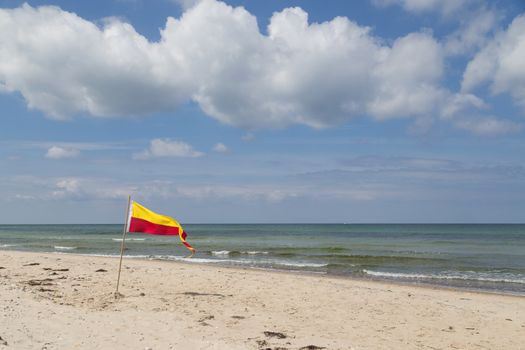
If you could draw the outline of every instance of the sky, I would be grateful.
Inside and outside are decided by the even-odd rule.
[[[153,210],[176,218],[185,223],[525,223],[525,2],[474,0],[364,0],[360,1],[276,0],[259,1],[177,0],[149,0],[34,1],[0,0],[0,224],[74,223],[122,223],[128,195]]]

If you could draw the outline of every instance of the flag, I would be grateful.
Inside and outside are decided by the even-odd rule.
[[[148,234],[165,235],[178,235],[182,243],[194,254],[195,250],[191,245],[186,242],[187,235],[181,225],[177,221],[170,217],[158,214],[146,208],[135,201],[131,201],[129,216],[128,232],[140,232]]]

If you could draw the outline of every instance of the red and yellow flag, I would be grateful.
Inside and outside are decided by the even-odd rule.
[[[181,225],[177,221],[170,217],[158,214],[146,208],[135,201],[131,201],[129,217],[128,232],[140,232],[148,234],[165,235],[179,235],[181,242],[194,254],[195,250],[191,245],[186,242],[187,235]]]

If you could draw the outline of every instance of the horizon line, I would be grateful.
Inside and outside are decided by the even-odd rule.
[[[187,223],[180,223],[184,225],[525,225],[525,222],[189,222]],[[37,225],[125,225],[122,223],[0,223],[0,226]]]

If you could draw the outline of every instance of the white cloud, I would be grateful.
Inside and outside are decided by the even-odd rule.
[[[56,187],[60,190],[68,192],[78,192],[80,188],[79,183],[79,179],[75,178],[65,178],[67,179],[63,179],[59,180],[56,184]]]
[[[406,11],[415,14],[429,14],[438,13],[443,17],[458,23],[459,25],[457,29],[445,37],[443,41],[444,51],[445,55],[460,55],[469,54],[478,49],[486,43],[492,33],[497,27],[498,22],[502,17],[500,13],[493,5],[491,8],[486,0],[372,0],[372,3],[379,7],[385,7],[395,5],[402,7]]]
[[[227,146],[222,143],[218,143],[214,145],[212,149],[214,152],[221,153],[229,153],[230,151],[230,150]]]
[[[194,6],[199,3],[200,0],[171,0],[180,5],[183,10],[186,10]]]
[[[430,34],[414,33],[398,40],[393,48],[381,44],[380,40],[371,35],[369,28],[359,26],[346,18],[338,17],[328,22],[309,25],[307,13],[299,8],[288,8],[273,15],[268,26],[268,37],[259,32],[255,17],[241,8],[233,9],[219,2],[205,1],[189,11],[179,20],[169,19],[163,34],[166,45],[171,49],[186,42],[193,43],[182,51],[193,60],[187,65],[195,67],[193,77],[205,76],[193,97],[207,114],[225,123],[248,128],[279,127],[297,123],[317,127],[330,126],[350,119],[354,116],[369,113],[380,118],[412,116],[420,112],[430,110],[439,93],[436,83],[442,71],[439,47]],[[201,28],[197,33],[191,28]],[[203,47],[209,54],[203,54]]]
[[[446,95],[446,91],[439,87],[438,81],[441,77],[443,72],[443,59],[440,46],[428,33],[413,33],[395,41],[391,49],[383,52],[384,58],[372,73],[376,76],[378,83],[377,90],[373,99],[368,104],[369,113],[379,119],[383,119],[402,116],[406,117],[413,116],[423,116],[432,112],[438,103],[443,101]]]
[[[149,148],[141,152],[133,154],[133,158],[138,160],[142,160],[154,158],[173,157],[188,157],[192,158],[204,156],[204,153],[194,150],[192,146],[184,142],[180,141],[175,141],[168,139],[155,139],[150,141]]]
[[[222,3],[207,1],[188,11],[180,21],[169,20],[163,35],[166,41],[171,43],[194,42],[185,51],[189,57],[193,57],[192,64],[196,69],[194,75],[205,77],[193,97],[205,112],[224,123],[248,128],[281,127],[296,123],[317,127],[331,125],[351,118],[354,114],[363,110],[366,94],[371,78],[367,72],[371,70],[380,48],[368,33],[368,29],[357,25],[345,18],[337,18],[332,21],[310,26],[307,21],[307,14],[299,8],[289,8],[273,15],[268,26],[268,36],[261,35],[257,26],[256,18],[241,8],[232,9]],[[209,54],[201,54],[203,46]],[[200,28],[197,34],[192,28]]]
[[[232,7],[215,0],[200,0],[192,3],[178,20],[169,16],[158,42],[152,42],[136,32],[131,25],[115,18],[109,19],[100,27],[76,15],[51,6],[35,8],[25,4],[18,9],[0,9],[0,83],[8,92],[20,91],[29,107],[43,111],[52,118],[65,119],[81,113],[101,117],[146,115],[165,110],[172,110],[191,100],[196,101],[205,113],[223,123],[252,130],[259,128],[282,128],[294,123],[317,128],[336,125],[364,115],[381,120],[392,118],[414,118],[419,129],[427,128],[442,114],[441,109],[454,95],[442,86],[445,50],[429,31],[410,33],[389,44],[372,34],[370,28],[361,26],[345,17],[338,17],[322,23],[308,23],[308,13],[299,8],[288,8],[273,14],[267,28],[267,35],[260,32],[256,17],[241,7]],[[139,159],[176,156],[194,157],[203,155],[184,143],[160,139],[152,141],[149,149],[133,156]],[[470,1],[404,0],[383,0],[383,5],[397,3],[412,11],[450,11],[467,6]],[[487,28],[488,18],[449,39],[449,45],[454,48],[455,43],[467,43],[473,47],[481,44],[480,38]],[[494,84],[504,90],[507,84]]]
[[[43,147],[56,146],[62,148],[71,149],[75,149],[81,151],[90,151],[113,150],[125,150],[129,149],[129,146],[123,143],[115,142],[109,142],[105,143],[101,142],[53,142],[23,142],[19,143],[19,147],[26,147],[30,148],[37,147],[35,148]]]
[[[473,90],[484,83],[489,83],[493,93],[497,94],[507,92],[525,109],[525,66],[524,62],[525,52],[525,15],[520,15],[513,20],[508,29],[497,34],[468,64],[463,76],[462,87],[463,91],[468,92]]]
[[[400,6],[406,11],[413,13],[420,13],[439,12],[444,15],[456,14],[460,10],[466,7],[475,1],[471,0],[372,0],[372,3],[377,6],[384,7],[394,5]]]
[[[259,31],[256,18],[242,7],[235,8],[214,0],[203,0],[187,10],[179,20],[169,17],[159,42],[151,42],[136,32],[132,26],[117,19],[109,20],[100,28],[91,22],[56,7],[31,8],[28,4],[13,10],[0,10],[0,38],[4,49],[0,51],[0,80],[9,91],[20,91],[30,108],[39,109],[54,118],[64,119],[83,112],[99,117],[141,115],[172,109],[191,99],[195,100],[207,114],[225,123],[246,128],[281,127],[291,124],[303,124],[315,127],[329,126],[366,113],[379,118],[414,116],[428,111],[440,96],[438,82],[442,69],[440,48],[429,33],[413,33],[401,38],[391,47],[371,35],[369,28],[360,26],[344,17],[338,17],[328,22],[309,24],[307,13],[299,8],[288,8],[273,15],[268,26],[268,36]],[[399,95],[394,91],[393,86],[399,86]]]
[[[375,200],[378,205],[384,200],[395,200],[410,199],[418,201],[422,198],[447,198],[452,201],[460,194],[467,195],[472,186],[486,190],[491,188],[498,192],[506,184],[511,184],[515,191],[515,184],[524,184],[525,174],[523,166],[506,162],[504,158],[492,163],[463,162],[459,160],[431,158],[369,156],[340,159],[336,169],[333,163],[322,166],[296,169],[289,173],[273,176],[262,175],[261,180],[254,183],[253,176],[244,176],[246,169],[234,169],[235,177],[217,175],[212,180],[198,176],[201,170],[178,177],[176,181],[152,179],[150,175],[145,177],[127,176],[126,180],[102,177],[66,177],[0,176],[0,186],[3,190],[2,200],[22,200],[26,199],[99,201],[118,200],[122,203],[129,193],[139,201],[145,199],[152,202],[165,200],[173,204],[173,198],[188,201],[234,203],[244,206],[248,202],[255,205],[292,201],[294,206],[309,202],[314,206],[323,201],[343,201],[347,203]],[[483,134],[493,135],[500,126],[488,123],[484,130],[478,130]],[[252,169],[252,174],[260,173],[260,169]],[[472,125],[477,128],[478,122]]]
[[[167,181],[154,181],[127,183],[113,179],[80,177],[46,178],[35,178],[17,179],[25,184],[22,191],[11,195],[10,199],[23,200],[123,200],[129,195],[141,199],[170,199],[177,198],[197,201],[218,200],[235,200],[256,202],[261,201],[274,203],[296,198],[334,199],[341,198],[360,201],[373,199],[387,195],[391,195],[374,186],[351,185],[343,186],[318,186],[299,184],[294,185],[282,184],[212,184],[177,184]],[[2,178],[3,184],[14,180]]]
[[[484,109],[488,107],[486,103],[483,100],[476,96],[471,94],[463,94],[459,93],[449,97],[449,98],[444,106],[441,111],[441,117],[444,119],[451,119],[456,117],[464,113],[468,113],[469,110],[473,108],[478,109]]]
[[[444,47],[447,54],[454,55],[467,54],[483,46],[490,39],[489,35],[495,30],[499,20],[499,16],[496,11],[482,7],[470,13],[465,14],[460,21],[461,23],[460,28],[448,36],[445,41]]]
[[[40,198],[45,199],[121,199],[125,198],[136,190],[136,186],[124,184],[110,180],[97,178],[68,177],[68,178],[57,178],[54,183],[47,185],[52,189],[48,192],[40,193]],[[47,181],[53,181],[51,179]]]
[[[511,133],[517,132],[521,130],[521,125],[510,121],[495,118],[487,117],[483,117],[479,118],[462,118],[455,122],[455,124],[458,128],[466,130],[478,135],[483,136],[494,136]]]
[[[495,136],[518,132],[522,129],[522,125],[514,122],[497,117],[488,115],[482,115],[478,112],[488,110],[490,106],[486,104],[483,100],[473,94],[460,93],[449,96],[440,111],[440,116],[441,120],[448,121],[455,127],[469,132],[479,136]]]
[[[180,82],[185,78],[180,74],[170,77],[169,81],[163,78],[166,72],[161,69],[168,65],[156,47],[135,31],[132,26],[117,19],[108,20],[102,29],[76,15],[51,6],[33,8],[26,4],[14,10],[0,9],[0,41],[2,45],[0,52],[0,79],[9,91],[20,91],[30,108],[42,110],[52,118],[65,119],[77,113],[86,112],[95,116],[124,116],[145,114],[175,106],[189,98],[188,84]]]
[[[57,146],[51,146],[47,151],[46,155],[44,155],[48,158],[53,159],[76,158],[79,154],[80,153],[78,149],[73,148],[69,148]]]
[[[9,200],[65,200],[69,199],[74,200],[105,200],[120,199],[124,201],[128,195],[137,192],[140,186],[145,191],[149,191],[150,181],[139,186],[135,184],[123,183],[123,181],[97,177],[46,177],[24,176],[17,177],[5,177],[1,179],[2,183],[8,184],[9,191],[3,194],[3,198]]]

